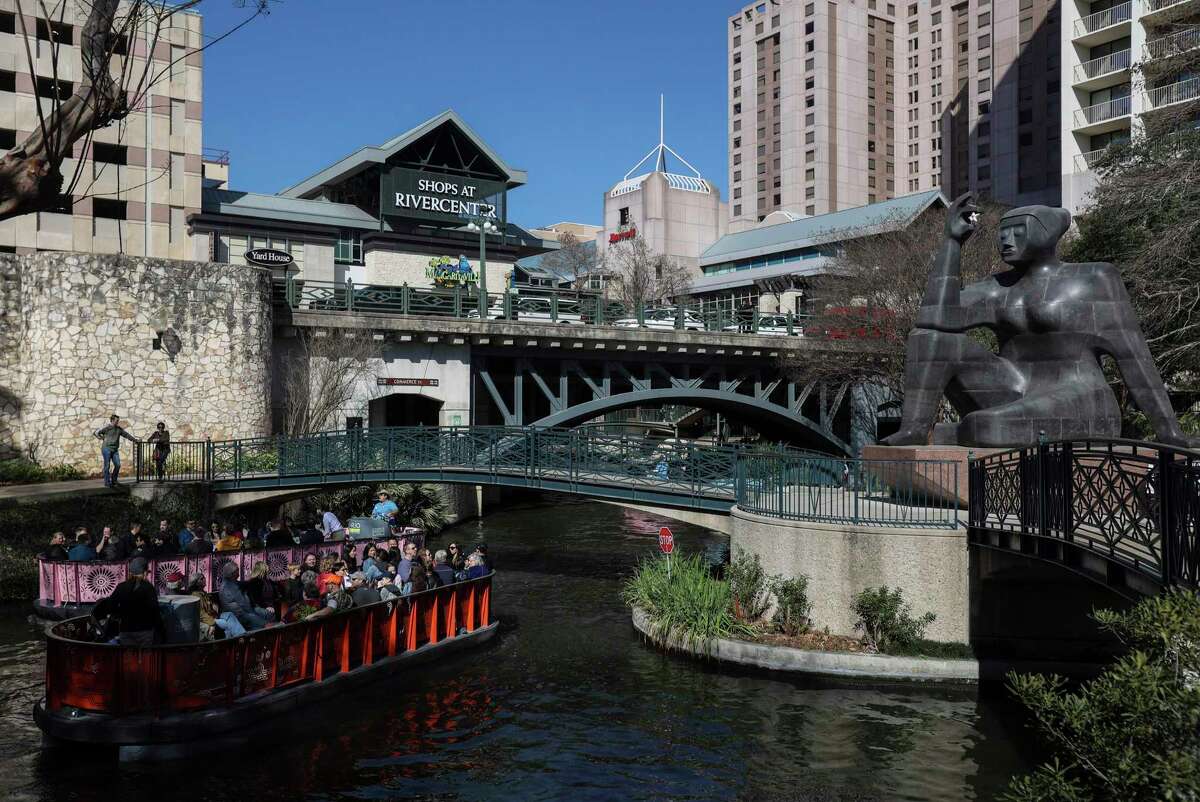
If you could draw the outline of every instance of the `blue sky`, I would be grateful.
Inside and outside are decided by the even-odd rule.
[[[287,0],[273,5],[273,11],[205,52],[204,146],[231,150],[231,186],[248,191],[276,192],[365,144],[377,144],[448,108],[453,108],[513,166],[528,170],[529,184],[510,194],[510,219],[527,227],[565,220],[600,223],[602,194],[657,142],[658,93],[666,94],[667,142],[726,193],[726,59],[725,18],[742,4],[720,0],[463,0]],[[231,0],[210,0],[202,5],[206,35],[222,33],[248,14]]]

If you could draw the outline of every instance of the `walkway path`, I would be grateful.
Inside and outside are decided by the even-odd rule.
[[[34,503],[68,497],[115,495],[128,494],[127,485],[115,489],[106,487],[100,478],[44,483],[0,486],[0,507],[28,503]]]

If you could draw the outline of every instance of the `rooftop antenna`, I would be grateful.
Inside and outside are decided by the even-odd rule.
[[[695,174],[696,179],[702,179],[701,173],[665,143],[664,107],[665,107],[664,95],[660,93],[660,139],[657,145],[625,174],[624,179],[628,180],[637,170],[653,156],[657,155],[655,171],[666,173],[666,154],[669,153]]]

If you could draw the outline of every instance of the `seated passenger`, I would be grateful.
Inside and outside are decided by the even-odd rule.
[[[478,552],[474,552],[467,558],[467,574],[466,578],[469,580],[486,576],[489,572],[484,564],[482,556]]]
[[[206,581],[204,573],[195,572],[189,577],[188,584],[189,593],[199,600],[200,640],[213,640],[219,636],[230,637],[238,637],[245,634],[246,630],[232,613],[222,613],[216,600],[213,595],[205,591]]]
[[[211,554],[214,550],[214,545],[208,535],[204,530],[200,529],[197,533],[187,544],[184,548],[184,553],[189,556],[202,556],[207,554]]]
[[[64,533],[59,531],[52,534],[47,550],[40,555],[42,559],[52,561],[66,561],[69,559],[68,552],[65,546],[66,540]]]
[[[273,548],[290,547],[295,545],[291,531],[287,529],[282,521],[277,519],[271,521],[268,525],[268,531],[265,542],[266,548]]]
[[[83,531],[77,531],[76,536],[76,544],[68,551],[68,559],[71,561],[93,561],[98,559],[97,553],[90,542],[90,537],[85,528],[81,528]]]
[[[265,627],[274,616],[275,611],[271,609],[255,608],[238,581],[238,566],[232,562],[224,565],[222,569],[223,583],[218,595],[221,612],[232,613],[246,630],[257,630]]]
[[[150,647],[157,641],[164,642],[167,636],[159,611],[157,593],[153,585],[146,577],[148,562],[143,558],[138,557],[130,561],[128,568],[129,578],[117,585],[112,594],[95,605],[91,614],[97,620],[113,615],[119,622],[119,633],[115,643],[124,646]]]
[[[325,606],[330,609],[339,612],[347,611],[353,607],[353,599],[343,586],[341,577],[335,574],[330,574],[325,578],[326,588]]]
[[[236,551],[240,549],[242,544],[242,540],[241,533],[231,524],[226,524],[220,537],[216,542],[214,550],[218,552],[231,551]]]
[[[380,592],[373,584],[369,583],[364,572],[356,572],[351,575],[351,584],[350,593],[354,606],[360,607],[383,601]]]
[[[279,594],[275,582],[270,579],[268,563],[260,560],[253,565],[250,578],[243,583],[243,587],[255,608],[278,610]]]
[[[454,571],[449,564],[446,550],[438,550],[434,555],[433,570],[439,581],[441,586],[452,585],[455,581]]]

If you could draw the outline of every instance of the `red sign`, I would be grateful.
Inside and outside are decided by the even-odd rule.
[[[624,240],[633,239],[637,234],[637,229],[632,227],[627,230],[616,232],[610,234],[609,243],[614,244]]]
[[[658,539],[661,552],[668,555],[673,552],[674,544],[673,534],[669,528],[664,526],[660,530]]]

